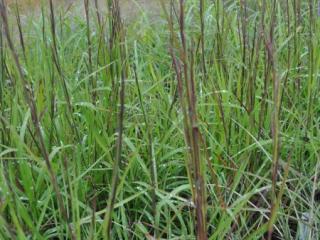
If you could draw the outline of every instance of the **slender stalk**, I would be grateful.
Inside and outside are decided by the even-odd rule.
[[[97,83],[96,85],[96,80],[91,74],[93,70],[92,59],[92,50],[91,35],[90,37],[91,32],[90,25],[89,6],[89,0],[83,0],[84,2],[85,13],[86,21],[87,28],[86,28],[88,51],[88,68],[90,76],[91,89],[92,93],[92,100],[94,105],[96,102],[96,89]],[[98,21],[100,22],[99,19]],[[98,16],[99,18],[99,15]]]
[[[37,108],[34,98],[33,92],[23,72],[18,55],[13,44],[9,31],[7,14],[6,5],[4,0],[0,0],[0,10],[1,18],[3,23],[4,31],[10,51],[14,60],[18,71],[19,77],[23,86],[24,94],[25,99],[29,106],[31,114],[32,121],[35,128],[38,139],[41,152],[46,164],[49,175],[57,200],[60,212],[64,220],[67,224],[72,239],[76,239],[72,228],[69,222],[67,212],[65,208],[60,190],[57,181],[53,168],[49,159],[49,155],[45,145],[45,142],[41,132],[41,130]]]
[[[114,48],[119,54],[118,59],[119,63],[120,75],[119,77],[121,81],[119,99],[120,97],[120,104],[117,123],[117,136],[115,157],[113,165],[112,177],[111,186],[111,190],[109,194],[108,203],[104,220],[103,227],[104,239],[108,240],[112,239],[111,236],[112,216],[113,212],[119,179],[120,171],[122,149],[123,135],[123,127],[125,108],[125,86],[126,70],[124,42],[124,32],[121,21],[119,4],[118,0],[112,0],[112,15],[114,27],[111,31],[114,31],[112,37],[112,49]]]
[[[184,114],[184,119],[185,137],[190,156],[191,164],[191,172],[195,186],[192,188],[194,193],[193,198],[195,203],[196,221],[196,235],[198,240],[203,240],[207,239],[206,212],[206,198],[204,162],[201,158],[200,148],[199,144],[201,140],[198,122],[196,104],[197,101],[196,96],[196,89],[194,75],[194,53],[192,49],[190,51],[190,57],[187,50],[187,42],[185,32],[184,0],[180,0],[180,7],[179,26],[181,43],[180,52],[180,57],[182,64],[182,74],[178,67],[179,66],[172,50],[171,53],[176,71],[178,82],[178,90],[181,104]],[[187,105],[184,105],[184,98],[186,101]],[[183,78],[184,84],[182,81]]]
[[[26,54],[25,43],[22,30],[21,20],[20,16],[19,7],[17,1],[15,3],[16,13],[17,27],[18,25],[19,36],[20,44],[22,48],[23,52],[24,59],[26,62],[27,58],[26,60]]]
[[[141,90],[140,89],[138,76],[137,71],[137,64],[134,64],[133,68],[134,70],[135,82],[137,87],[139,100],[146,128],[148,141],[148,147],[147,152],[148,150],[148,156],[151,162],[150,167],[151,178],[152,194],[151,192],[152,200],[152,208],[153,216],[155,217],[157,213],[157,208],[156,210],[157,204],[157,195],[156,197],[157,182],[156,163],[153,152],[153,144],[151,127],[149,123],[145,109],[143,103]],[[157,240],[158,238],[158,231],[155,220],[154,222],[154,236]]]
[[[276,219],[277,213],[277,204],[280,202],[277,198],[276,187],[278,175],[279,164],[280,142],[280,126],[279,119],[280,115],[281,95],[281,90],[280,79],[277,72],[277,64],[275,48],[274,30],[275,26],[276,16],[276,5],[278,1],[274,0],[272,4],[272,11],[270,27],[269,38],[266,44],[268,55],[268,60],[272,69],[273,91],[273,105],[274,103],[272,118],[272,137],[273,141],[272,174],[272,196],[271,215],[268,224],[268,239],[271,240],[273,231],[273,225]]]
[[[203,0],[199,0],[200,15],[200,19],[201,35],[200,39],[201,43],[201,47],[202,63],[203,79],[205,79],[207,74],[206,66],[205,53],[205,32],[204,15],[204,7],[205,1]]]
[[[3,25],[1,20],[0,25],[0,107],[1,105],[0,109],[2,110],[3,102],[3,85],[5,77],[5,60],[4,49],[3,32]],[[3,129],[5,128],[0,128]]]
[[[51,36],[52,34],[53,42],[51,47],[52,51],[52,59],[56,69],[58,73],[58,75],[61,80],[62,87],[64,94],[65,99],[67,104],[67,108],[71,116],[67,115],[66,114],[66,118],[69,124],[71,129],[79,143],[81,142],[80,136],[75,120],[73,116],[73,109],[69,92],[66,81],[60,61],[59,57],[57,44],[56,27],[56,26],[53,1],[49,0],[50,14]]]
[[[247,59],[248,41],[247,30],[248,26],[247,21],[248,23],[247,16],[247,1],[245,0],[240,0],[240,11],[241,17],[240,15],[241,20],[241,24],[242,44],[242,61],[241,80],[241,90],[240,101],[243,102],[244,98],[244,90],[246,85],[245,81],[247,77],[247,67],[246,69],[247,63]]]
[[[309,77],[308,82],[309,80],[308,89],[308,101],[307,114],[306,133],[305,132],[307,138],[307,132],[310,126],[311,122],[312,111],[313,101],[314,78],[315,59],[314,54],[314,37],[313,37],[315,29],[314,22],[315,24],[314,15],[314,7],[313,0],[309,0],[308,5],[309,3],[309,30],[308,35],[309,33],[308,40],[309,64],[308,68],[309,72],[308,75]]]

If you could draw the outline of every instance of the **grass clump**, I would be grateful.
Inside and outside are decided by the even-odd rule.
[[[318,6],[315,0],[261,1],[214,1],[202,0],[158,1],[163,17],[149,20],[152,13],[145,13],[130,22],[123,22],[120,3],[115,0],[106,1],[106,7],[102,8],[99,1],[82,0],[83,11],[74,6],[67,9],[58,7],[54,1],[42,2],[36,14],[21,13],[18,6],[7,6],[4,0],[0,0],[1,26],[0,47],[0,239],[251,239],[297,239],[305,231],[304,239],[319,239],[319,168],[320,132],[319,71],[320,63]],[[82,16],[73,12],[83,12]]]

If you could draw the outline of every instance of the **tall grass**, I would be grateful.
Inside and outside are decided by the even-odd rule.
[[[162,17],[153,17],[153,13],[144,12],[134,18],[125,18],[125,13],[121,12],[121,1],[109,0],[105,2],[84,0],[67,8],[59,6],[54,0],[42,1],[37,12],[26,12],[13,3],[7,6],[4,0],[0,0],[0,140],[0,239],[267,239],[318,239],[320,222],[319,201],[320,132],[319,69],[320,65],[318,0],[259,1],[247,0],[232,1],[186,0],[158,2]]]

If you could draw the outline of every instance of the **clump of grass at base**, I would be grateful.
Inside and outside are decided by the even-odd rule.
[[[118,1],[108,1],[109,7],[103,11],[99,1],[82,1],[85,17],[73,13],[81,11],[74,6],[67,11],[60,8],[51,0],[51,7],[43,1],[38,14],[31,16],[14,8],[8,9],[8,20],[4,21],[4,1],[1,0],[0,73],[0,239],[39,239],[153,239],[296,239],[299,225],[309,225],[308,239],[317,239],[319,234],[319,170],[320,130],[319,73],[320,61],[317,1],[224,1],[192,0],[178,1],[171,5],[164,1],[159,1],[159,11],[163,11],[163,18],[150,20],[150,14],[144,14],[130,22],[122,22],[114,7]],[[306,223],[302,216],[309,216]]]

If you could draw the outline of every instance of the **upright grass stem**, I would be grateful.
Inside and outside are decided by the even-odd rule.
[[[277,70],[276,45],[275,36],[274,30],[276,22],[276,7],[278,1],[274,0],[272,4],[272,10],[269,35],[267,40],[266,45],[268,56],[268,60],[272,71],[271,75],[273,83],[273,101],[272,126],[273,153],[272,156],[272,189],[271,191],[272,195],[272,199],[271,212],[270,219],[268,225],[268,239],[270,240],[272,239],[273,225],[276,219],[277,213],[277,206],[280,201],[278,198],[276,188],[278,176],[279,164],[280,142],[280,125],[279,118],[280,114],[281,96],[281,85],[280,78],[278,75]]]
[[[104,239],[108,240],[112,239],[111,235],[112,217],[117,191],[118,184],[120,171],[123,140],[123,128],[125,108],[125,86],[126,70],[125,47],[125,40],[124,31],[121,20],[120,13],[120,9],[118,0],[113,0],[110,2],[109,0],[109,11],[111,11],[112,17],[113,26],[111,30],[113,34],[112,33],[111,46],[112,46],[110,50],[113,50],[120,55],[113,56],[117,62],[119,71],[118,79],[120,80],[120,91],[119,96],[120,104],[117,123],[117,134],[115,158],[113,163],[112,174],[111,188],[109,194],[108,203],[105,216],[103,225],[103,229]],[[113,76],[117,78],[117,75]]]
[[[122,26],[118,6],[126,1],[107,0],[109,12],[100,0],[76,0],[81,3],[66,9],[56,1],[41,0],[41,12],[29,12],[23,1],[9,0],[8,18],[13,50],[11,50],[2,28],[0,42],[0,239],[15,238],[71,238],[71,230],[76,238],[101,239],[170,239],[174,238],[223,239],[298,239],[296,226],[301,218],[308,213],[309,223],[305,224],[315,229],[318,225],[317,212],[319,169],[319,106],[317,97],[319,70],[319,21],[316,16],[316,0],[253,1],[249,0],[226,1],[222,0],[161,0],[167,25],[156,16],[148,23],[147,16],[159,14],[148,7],[145,14],[131,18],[133,5],[124,5],[125,18]],[[158,0],[143,1],[150,6]],[[319,239],[312,230],[309,237]],[[15,2],[19,4],[19,14],[16,9]]]
[[[90,37],[91,31],[90,21],[89,10],[89,0],[84,0],[84,7],[85,11],[86,23],[87,27],[86,28],[88,51],[88,67],[89,73],[92,73],[93,71],[92,54],[92,50],[91,35]],[[96,97],[97,99],[96,88],[97,84],[96,83],[96,79],[95,77],[90,75],[90,79],[92,96],[92,100],[93,104],[96,104]],[[98,14],[98,21],[100,24],[100,19]]]
[[[57,200],[60,212],[62,217],[67,224],[70,234],[72,239],[77,239],[74,233],[68,218],[67,212],[64,206],[63,200],[54,171],[50,161],[48,152],[46,148],[45,142],[41,132],[41,130],[37,108],[34,98],[33,91],[24,74],[20,62],[19,58],[12,41],[9,31],[8,20],[7,16],[6,3],[2,0],[1,0],[0,5],[0,10],[1,18],[3,23],[4,31],[10,51],[14,60],[18,71],[19,77],[23,86],[24,94],[25,99],[29,106],[31,114],[32,120],[34,126],[36,131],[36,135],[38,139],[41,152],[45,162],[54,191],[56,195]]]
[[[178,61],[173,50],[173,46],[171,46],[171,54],[178,82],[178,90],[180,102],[184,117],[185,138],[188,149],[190,165],[187,163],[187,169],[189,168],[190,175],[193,179],[189,182],[195,186],[191,186],[193,194],[193,199],[195,204],[196,222],[196,235],[198,240],[203,240],[207,239],[206,210],[206,202],[205,175],[206,175],[205,168],[205,162],[201,157],[201,152],[199,144],[201,141],[196,106],[197,102],[196,95],[196,86],[194,76],[194,50],[192,49],[188,51],[185,31],[184,0],[180,0],[179,4],[180,8],[179,23],[179,31],[181,44],[178,48],[181,61],[181,66]],[[172,39],[175,39],[173,31],[172,34]],[[171,26],[170,29],[174,30]]]
[[[202,63],[203,79],[206,79],[207,71],[206,67],[205,52],[205,25],[204,21],[205,15],[204,17],[205,0],[199,0],[199,9],[200,19],[201,35],[200,39],[201,43],[201,49]]]
[[[67,108],[69,112],[69,115],[66,115],[66,117],[71,129],[79,143],[81,142],[79,131],[76,124],[73,114],[74,113],[70,95],[67,85],[66,79],[60,62],[57,43],[56,28],[56,23],[54,9],[54,5],[52,0],[49,0],[50,18],[50,22],[52,39],[53,39],[51,48],[52,50],[52,61],[58,73],[59,78],[60,78],[63,91],[66,103],[67,103]]]
[[[140,105],[143,116],[144,122],[146,127],[148,143],[147,151],[148,153],[148,157],[150,161],[151,184],[152,188],[151,199],[152,197],[152,204],[151,204],[153,212],[153,216],[156,217],[157,215],[157,200],[156,191],[158,187],[157,186],[157,181],[156,162],[154,157],[153,148],[153,143],[151,127],[149,123],[147,115],[144,107],[141,90],[140,90],[138,74],[137,73],[137,64],[135,63],[133,67],[135,79],[135,81],[137,88],[139,100]],[[154,236],[157,240],[159,235],[157,225],[156,227],[156,223],[154,220]]]

